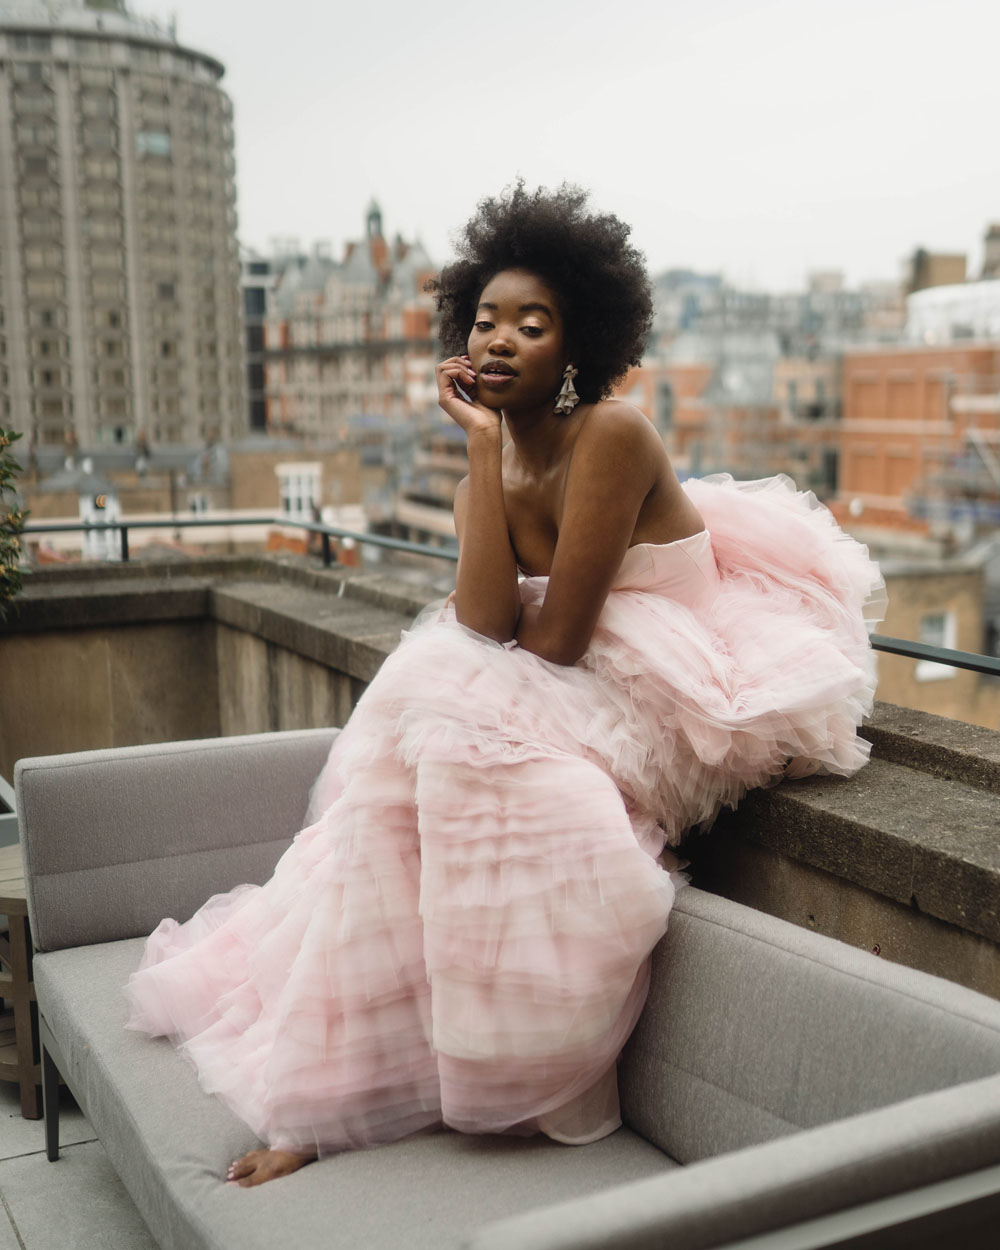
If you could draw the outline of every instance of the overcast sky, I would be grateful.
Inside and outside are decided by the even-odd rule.
[[[1000,217],[1000,4],[995,0],[559,0],[488,3],[433,0],[131,0],[136,12],[166,20],[175,13],[179,41],[217,56],[227,67],[223,84],[235,104],[240,230],[242,242],[265,250],[276,235],[331,242],[338,257],[346,239],[360,236],[369,197],[379,199],[387,232],[420,237],[437,262],[449,255],[449,237],[483,195],[494,194],[520,174],[532,185],[575,181],[592,190],[593,203],[628,220],[653,272],[676,265],[723,272],[733,281],[760,287],[795,288],[810,269],[840,268],[851,281],[898,276],[901,260],[917,246],[966,252],[977,274],[983,230]]]

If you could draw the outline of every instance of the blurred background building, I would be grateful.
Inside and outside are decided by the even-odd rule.
[[[0,6],[0,334],[4,421],[26,434],[29,447],[192,444],[209,434],[231,440],[246,430],[244,359],[240,309],[231,103],[220,86],[224,67],[212,57],[178,43],[171,29],[128,13],[121,0],[58,3],[54,0],[5,0]]]

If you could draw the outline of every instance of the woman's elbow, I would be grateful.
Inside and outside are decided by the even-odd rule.
[[[499,644],[504,644],[511,641],[515,635],[516,620],[512,622],[506,627],[493,620],[481,617],[474,613],[462,612],[456,603],[456,618],[463,627],[482,637]]]
[[[586,645],[581,646],[577,642],[570,640],[546,640],[530,647],[539,657],[557,665],[568,667],[572,667],[582,658],[586,650]]]

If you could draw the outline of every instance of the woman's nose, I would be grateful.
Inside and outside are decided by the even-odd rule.
[[[506,333],[502,329],[498,327],[494,331],[488,346],[488,350],[492,353],[501,355],[510,354],[512,349],[509,338]]]

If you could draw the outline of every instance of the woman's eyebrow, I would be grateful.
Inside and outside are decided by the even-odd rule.
[[[543,313],[551,320],[553,319],[552,313],[548,306],[540,302],[530,302],[519,306],[518,311],[520,313],[535,311]],[[478,306],[479,310],[498,311],[498,305],[494,303],[486,301],[481,301]]]

